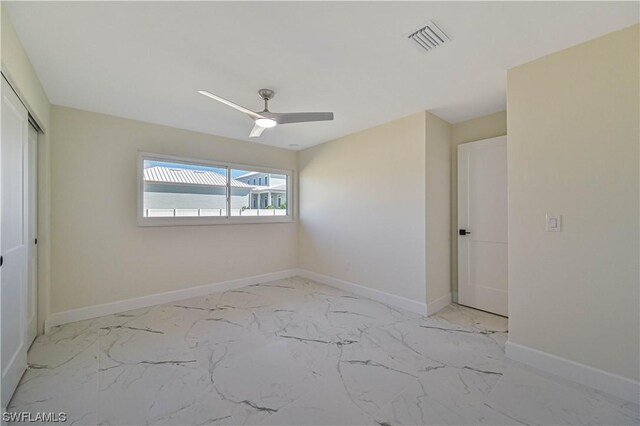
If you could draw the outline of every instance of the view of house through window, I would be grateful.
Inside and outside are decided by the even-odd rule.
[[[145,218],[160,217],[261,217],[288,216],[288,175],[282,174],[256,171],[220,166],[144,158],[142,162],[143,172],[142,216]]]
[[[245,198],[244,203],[239,210],[232,207],[231,212],[232,216],[287,216],[287,176],[283,174],[269,173],[246,170],[231,169],[231,173],[232,179],[239,182],[250,186],[251,190],[248,197]]]

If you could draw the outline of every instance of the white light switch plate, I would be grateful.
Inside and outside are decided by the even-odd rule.
[[[561,232],[562,230],[562,215],[547,213],[546,216],[546,231],[549,232]]]

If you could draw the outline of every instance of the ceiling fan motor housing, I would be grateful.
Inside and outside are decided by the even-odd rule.
[[[258,92],[260,98],[266,101],[271,99],[274,97],[275,93],[273,90],[269,89],[260,89]]]

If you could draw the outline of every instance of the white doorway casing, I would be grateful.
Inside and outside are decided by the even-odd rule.
[[[27,158],[26,195],[27,211],[26,209],[27,229],[27,297],[27,346],[29,347],[34,340],[37,334],[37,322],[38,312],[37,295],[38,291],[37,278],[38,263],[37,256],[37,169],[38,131],[30,124],[28,128]]]
[[[458,300],[460,304],[505,316],[508,316],[508,283],[507,160],[507,135],[494,138],[458,145]]]

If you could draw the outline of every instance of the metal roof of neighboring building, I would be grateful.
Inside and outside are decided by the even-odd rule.
[[[156,166],[144,169],[144,178],[145,182],[169,183],[177,184],[216,186],[222,187],[226,186],[226,176],[216,172]],[[231,182],[231,187],[249,188],[253,188],[251,185],[232,179]]]

